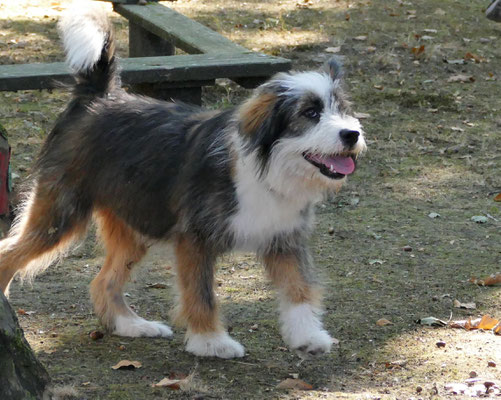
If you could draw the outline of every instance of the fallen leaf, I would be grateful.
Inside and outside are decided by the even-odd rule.
[[[487,330],[491,330],[497,326],[498,325],[500,321],[487,315],[484,315],[477,326],[477,329]]]
[[[464,57],[465,60],[473,60],[476,62],[474,63],[479,63],[485,61],[485,59],[473,53],[469,52],[467,52]]]
[[[458,64],[460,65],[465,64],[465,60],[463,59],[454,59],[450,60],[446,59],[444,61],[449,64]]]
[[[473,277],[470,280],[471,283],[477,284],[483,286],[491,286],[496,284],[501,283],[501,273],[499,273],[495,275],[490,275],[489,277],[482,279],[477,279]]]
[[[142,367],[142,366],[141,362],[137,361],[121,360],[115,365],[111,367],[111,368],[115,370],[120,369],[137,369]]]
[[[360,119],[366,119],[371,117],[371,115],[367,113],[365,113],[355,112],[354,114],[355,118]],[[501,201],[500,199],[499,201]],[[500,195],[501,197],[501,194]]]
[[[154,283],[152,284],[148,284],[146,287],[146,288],[151,289],[164,289],[168,287],[168,285],[164,283]]]
[[[363,35],[359,36],[354,37],[354,40],[361,41],[365,41],[367,38],[367,36]]]
[[[424,325],[441,327],[445,326],[448,324],[444,321],[430,316],[431,317],[422,318],[415,321],[416,323]]]
[[[425,50],[425,46],[424,45],[420,45],[422,46],[416,47],[411,48],[411,52],[413,53],[415,57],[418,57],[423,54]]]
[[[493,361],[488,361],[488,367],[496,367],[496,363]]]
[[[468,309],[476,309],[476,305],[474,302],[466,303],[461,303],[459,300],[455,299],[454,302],[454,306],[455,308]]]
[[[180,384],[182,380],[180,379],[173,379],[165,378],[163,379],[157,383],[152,385],[154,387],[168,387],[174,390],[178,390],[182,388]]]
[[[484,216],[474,216],[470,219],[474,222],[482,224],[488,222],[488,218]]]
[[[501,202],[501,193],[497,194],[494,198],[494,201],[497,202]]]
[[[449,128],[453,131],[460,132],[464,132],[464,129],[462,129],[464,128],[454,127]]]
[[[378,264],[382,265],[384,262],[383,260],[377,259],[372,259],[374,260],[369,260],[369,265],[373,265]]]
[[[24,309],[20,308],[21,309],[17,309],[19,310],[17,311],[19,315],[25,315],[30,316],[36,313],[36,311],[25,311]]]
[[[394,324],[390,321],[386,319],[382,318],[377,321],[376,320],[376,325],[379,326],[383,326],[392,325]]]
[[[338,47],[327,47],[325,50],[325,52],[332,53],[339,53],[341,50],[341,46],[336,46]]]
[[[385,367],[388,369],[402,368],[403,367],[407,364],[408,361],[406,360],[395,360],[397,361],[387,362],[385,363]]]
[[[298,379],[287,378],[281,382],[276,386],[279,389],[288,389],[307,390],[312,390],[313,386],[307,383],[302,380]]]
[[[466,329],[466,325],[468,321],[466,320],[459,320],[457,321],[453,321],[449,323],[449,327],[453,328]]]
[[[104,336],[104,334],[100,331],[96,331],[98,330],[90,332],[89,337],[93,340],[98,340],[103,338]]]
[[[460,82],[465,83],[474,82],[475,80],[475,78],[474,77],[470,75],[459,74],[449,77],[447,80],[448,83],[453,83]]]

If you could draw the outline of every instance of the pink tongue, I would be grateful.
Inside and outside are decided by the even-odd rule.
[[[352,158],[350,157],[336,156],[332,157],[326,156],[328,157],[322,157],[313,155],[313,159],[318,162],[325,165],[329,170],[332,166],[335,171],[342,174],[347,175],[353,173],[355,169],[355,164]]]

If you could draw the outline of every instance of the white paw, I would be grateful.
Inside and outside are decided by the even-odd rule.
[[[173,334],[172,330],[165,324],[155,321],[148,321],[142,318],[135,316],[117,316],[115,320],[115,328],[112,333],[119,336],[136,337],[171,337]]]
[[[330,352],[333,340],[326,330],[320,330],[319,331],[311,332],[305,337],[301,338],[294,338],[294,344],[290,344],[291,348],[296,351],[301,358],[309,358],[319,356]]]
[[[321,355],[330,352],[333,341],[328,332],[323,329],[319,316],[320,311],[308,303],[294,305],[292,304],[282,304],[280,319],[282,323],[281,332],[284,340],[291,349],[297,351],[302,358],[308,358]]]
[[[188,332],[186,335],[186,351],[187,351],[198,356],[213,357],[218,357],[226,359],[238,357],[243,357],[245,353],[245,349],[241,344],[234,340],[225,332],[221,332],[201,334],[197,334]]]

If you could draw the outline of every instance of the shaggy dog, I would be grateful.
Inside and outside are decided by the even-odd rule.
[[[179,296],[176,319],[186,326],[186,350],[198,356],[243,357],[245,348],[229,336],[220,320],[214,292],[214,269],[217,256],[232,250],[255,251],[278,289],[281,332],[286,343],[305,357],[329,352],[333,340],[322,326],[319,286],[312,275],[312,259],[307,244],[312,228],[315,203],[337,190],[354,171],[357,155],[366,148],[360,123],[352,114],[341,87],[341,66],[336,60],[330,60],[322,71],[280,73],[256,89],[250,98],[237,107],[220,111],[206,111],[194,106],[132,95],[121,89],[111,27],[104,13],[93,8],[64,18],[60,25],[69,64],[75,75],[74,97],[47,138],[33,170],[30,189],[12,230],[0,246],[0,289],[7,293],[10,282],[16,273],[32,276],[46,267],[72,243],[83,236],[93,218],[107,253],[103,267],[91,284],[90,292],[97,316],[113,334],[127,336],[172,336],[172,330],[163,323],[145,320],[134,313],[124,300],[123,288],[132,270],[154,242],[171,241],[175,247]]]

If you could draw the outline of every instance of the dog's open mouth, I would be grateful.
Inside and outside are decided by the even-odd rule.
[[[332,179],[341,179],[354,172],[356,167],[355,156],[353,155],[323,155],[311,153],[303,153],[303,158],[319,169],[322,174]]]

